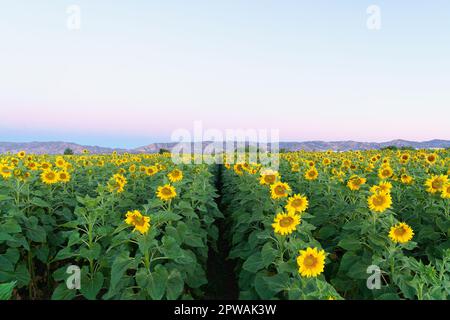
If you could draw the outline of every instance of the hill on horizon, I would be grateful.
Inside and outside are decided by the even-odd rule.
[[[36,142],[0,142],[0,154],[4,154],[8,152],[15,153],[23,150],[32,154],[62,154],[68,148],[72,149],[75,154],[81,154],[84,149],[88,150],[93,154],[108,154],[115,151],[119,153],[157,153],[161,149],[170,150],[179,143],[174,142],[168,143],[152,143],[148,145],[136,148],[127,149],[121,148],[112,148],[97,146],[82,145],[77,143],[57,141],[49,142]],[[450,148],[450,140],[441,140],[437,139],[433,140],[420,142],[397,139],[392,141],[382,142],[334,141],[279,142],[279,149],[283,149],[289,151],[296,151],[300,150],[311,151],[322,151],[329,150],[338,151],[361,150],[379,149],[391,146],[400,148],[407,147],[417,149],[427,149]],[[212,142],[202,142],[203,149]]]

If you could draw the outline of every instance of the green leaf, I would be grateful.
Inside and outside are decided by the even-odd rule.
[[[165,293],[168,279],[168,274],[167,270],[164,266],[160,265],[157,265],[154,270],[154,271],[150,273],[149,279],[149,283],[147,289],[150,295],[153,300],[161,300]]]
[[[71,300],[75,298],[76,296],[76,289],[68,289],[66,284],[65,282],[58,285],[58,286],[53,293],[51,299],[54,300]]]
[[[102,288],[103,286],[104,281],[104,277],[102,273],[100,272],[96,272],[93,278],[86,277],[82,278],[80,291],[83,295],[85,297],[90,300],[95,300],[98,294]]]
[[[38,243],[42,243],[46,242],[46,233],[45,229],[42,226],[36,225],[28,227],[26,233],[26,234],[29,239],[33,241]]]
[[[12,219],[8,220],[0,226],[0,232],[4,232],[10,234],[18,233],[22,232],[22,228],[20,226],[17,222],[17,221],[16,221]]]
[[[51,205],[47,202],[40,198],[36,197],[35,197],[31,200],[31,204],[32,204],[38,207],[47,208],[51,207]]]
[[[169,275],[168,278],[166,292],[166,296],[168,300],[176,300],[182,294],[184,287],[184,282],[179,271],[177,270],[172,270]]]
[[[16,284],[16,281],[15,281],[8,283],[4,284],[0,284],[0,300],[8,300],[11,298],[13,290]]]
[[[135,264],[136,264],[134,259],[129,257],[129,253],[123,252],[117,256],[112,265],[111,273],[110,288],[113,291],[127,270],[131,269],[135,269]]]
[[[353,251],[355,251],[361,248],[361,244],[359,240],[352,238],[347,238],[339,241],[338,246],[346,250]]]
[[[243,269],[248,271],[251,272],[256,272],[264,268],[264,262],[262,259],[261,254],[262,253],[258,252],[256,253],[255,253],[248,258],[243,265]]]
[[[264,267],[267,267],[274,262],[275,259],[278,254],[278,250],[274,249],[271,242],[267,242],[263,247],[261,251],[261,256]]]

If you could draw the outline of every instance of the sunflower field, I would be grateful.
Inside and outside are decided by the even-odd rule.
[[[331,299],[375,299],[450,299],[450,150],[371,150],[341,152],[293,152],[280,154],[277,168],[263,168],[261,164],[245,161],[234,164],[225,157],[223,164],[174,164],[169,154],[129,154],[52,156],[21,153],[0,156],[0,299],[170,299],[206,299],[209,285],[221,274],[209,271],[217,267],[209,261],[212,252],[226,251],[226,260],[232,261],[238,299]],[[78,288],[69,287],[68,279],[77,267],[81,278]],[[227,245],[219,248],[219,238]]]

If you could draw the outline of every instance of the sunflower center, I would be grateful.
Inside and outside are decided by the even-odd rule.
[[[303,262],[306,267],[314,267],[316,265],[317,261],[317,260],[314,256],[310,255],[306,256]]]
[[[164,188],[161,190],[162,194],[165,194],[163,195],[168,196],[172,194],[171,190],[168,188]]]
[[[291,226],[293,224],[294,220],[292,217],[285,217],[281,219],[279,223],[281,227],[285,228]]]
[[[53,172],[49,172],[48,174],[47,172],[46,178],[50,180],[54,180],[56,176],[55,175]]]
[[[382,174],[384,175],[382,176],[389,176],[390,175],[390,171],[388,170],[383,170]]]
[[[282,186],[277,186],[275,189],[276,194],[281,195],[285,193],[285,188]]]
[[[395,235],[399,236],[403,236],[406,232],[406,230],[402,227],[398,227],[400,228],[396,228],[394,232],[395,234]]]
[[[271,184],[275,182],[275,176],[273,175],[266,175],[265,178],[266,183],[267,183]]]
[[[133,219],[133,223],[138,226],[143,226],[145,224],[145,220],[144,219],[142,216],[134,216]]]
[[[381,195],[377,195],[373,200],[374,205],[379,206],[383,205],[385,202],[385,197]]]
[[[301,199],[296,199],[292,201],[291,204],[292,207],[297,208],[301,207],[303,204],[303,200]]]
[[[435,189],[441,189],[443,186],[443,182],[440,180],[437,179],[433,181],[432,184],[432,188]]]

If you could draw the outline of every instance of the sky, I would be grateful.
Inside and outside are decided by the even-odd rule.
[[[327,140],[387,141],[394,139],[425,140],[450,138],[450,4],[449,0],[415,1],[318,0],[314,1],[290,0],[189,0],[136,0],[120,1],[98,0],[0,0],[0,141],[65,141],[113,147],[136,147],[155,142],[169,142],[174,131],[182,129],[192,131],[196,120],[206,129],[226,130],[231,129],[278,130],[281,141]],[[367,20],[375,16],[366,9],[375,4],[380,10],[380,30],[368,29]],[[73,4],[80,9],[80,29],[72,30],[66,26],[76,15],[67,9]]]

